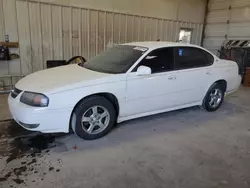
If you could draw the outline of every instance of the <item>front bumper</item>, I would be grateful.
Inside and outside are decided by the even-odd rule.
[[[69,132],[69,128],[70,120],[72,109],[69,108],[65,109],[49,109],[49,107],[44,108],[40,107],[35,107],[29,106],[20,102],[20,97],[22,93],[20,93],[16,98],[12,98],[11,93],[8,98],[8,103],[10,112],[13,118],[19,125],[28,130],[35,131],[43,132],[44,133],[67,133]]]

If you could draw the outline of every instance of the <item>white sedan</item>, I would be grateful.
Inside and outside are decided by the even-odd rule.
[[[69,132],[71,127],[77,135],[84,139],[91,140],[99,138],[107,134],[115,124],[131,119],[198,105],[209,111],[215,111],[221,106],[225,94],[235,91],[239,88],[241,80],[238,66],[235,62],[220,59],[205,49],[198,46],[180,43],[160,42],[136,42],[116,46],[107,50],[86,63],[81,63],[49,69],[37,72],[27,76],[19,81],[15,86],[15,88],[10,94],[8,100],[10,111],[16,122],[26,129],[46,133]]]

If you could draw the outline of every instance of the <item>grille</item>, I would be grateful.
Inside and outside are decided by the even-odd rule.
[[[16,88],[13,88],[15,89],[11,92],[11,96],[14,98],[15,98],[23,91]]]

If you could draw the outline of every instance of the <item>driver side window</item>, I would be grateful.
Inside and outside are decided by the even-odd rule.
[[[165,72],[174,70],[174,48],[160,48],[162,49],[158,49],[151,52],[137,65],[135,72],[139,66],[146,66],[151,68],[152,72],[152,74],[155,73]]]

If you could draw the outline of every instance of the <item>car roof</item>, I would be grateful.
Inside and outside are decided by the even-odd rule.
[[[127,45],[136,46],[145,47],[151,49],[156,49],[166,47],[175,47],[179,46],[180,48],[180,46],[187,47],[194,47],[201,48],[200,46],[189,44],[179,42],[175,42],[159,41],[150,41],[146,42],[134,42],[122,44],[123,45]]]

